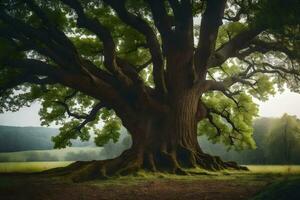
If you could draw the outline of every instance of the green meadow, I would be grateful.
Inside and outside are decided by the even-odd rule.
[[[162,194],[164,199],[188,199],[187,195],[195,195],[190,197],[196,199],[199,197],[204,198],[208,193],[212,199],[230,199],[235,196],[239,199],[264,200],[272,199],[281,200],[297,200],[299,196],[300,180],[300,165],[248,165],[249,171],[231,171],[227,170],[216,172],[203,170],[198,168],[189,171],[191,175],[185,176],[163,173],[153,173],[142,171],[126,176],[115,176],[105,180],[96,180],[80,183],[74,183],[65,176],[52,177],[35,174],[32,172],[39,172],[53,168],[67,166],[72,161],[60,161],[56,162],[4,162],[0,163],[0,195],[6,197],[20,199],[24,196],[31,198],[32,193],[39,199],[44,199],[47,193],[47,199],[81,199],[102,199],[102,197],[108,197],[111,199],[118,199],[120,196],[131,199],[133,192],[138,199],[143,199],[142,195],[147,195],[155,199],[160,198]]]
[[[73,162],[67,161],[60,161],[54,162],[56,161],[52,162],[4,162],[0,163],[0,173],[28,173],[39,172],[57,167],[63,167],[68,165]]]
[[[72,161],[55,161],[51,162],[0,162],[0,173],[28,173],[39,172],[57,167],[63,167],[68,165],[72,163]],[[249,167],[249,172],[243,172],[247,174],[249,174],[247,173],[256,174],[300,174],[300,165],[247,165],[248,169]],[[240,173],[242,172],[238,172],[236,173]]]

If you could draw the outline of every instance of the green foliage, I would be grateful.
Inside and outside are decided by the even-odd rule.
[[[275,86],[280,87],[282,83],[282,78],[277,74],[271,74],[259,72],[252,75],[250,79],[245,79],[242,81],[237,83],[230,87],[231,91],[235,92],[242,91],[246,91],[246,93],[251,95],[256,98],[263,101],[268,100],[269,95],[273,95],[276,93]],[[231,77],[237,76],[245,71],[249,67],[248,63],[243,62],[236,59],[231,59],[226,62],[221,66],[221,70],[217,69],[213,69],[209,70],[210,74],[220,80],[226,80],[226,78]],[[261,59],[262,55],[254,55],[255,59],[260,63],[255,66],[259,70],[263,70],[264,66],[262,58]]]
[[[198,138],[199,143],[205,152],[209,153],[213,155],[217,155],[226,160],[232,160],[236,161],[240,164],[275,165],[297,165],[300,163],[300,159],[299,155],[300,151],[300,134],[299,127],[300,121],[295,116],[285,115],[280,118],[259,118],[254,121],[253,126],[253,136],[252,136],[255,141],[256,145],[256,149],[247,149],[240,151],[235,151],[234,147],[231,151],[226,151],[227,147],[223,144],[212,144],[207,140],[207,136],[205,135]],[[278,169],[273,168],[272,170],[277,173],[280,173],[282,167],[278,166]],[[264,172],[270,171],[266,165],[263,171],[259,170],[259,171]],[[255,172],[257,170],[254,168],[250,168],[250,170]],[[285,133],[285,129],[287,130]]]
[[[299,58],[299,2],[295,0],[275,0],[243,1],[227,0],[232,5],[226,8],[226,12],[232,15],[245,3],[244,13],[241,20],[234,22],[224,20],[224,24],[220,27],[215,48],[219,48],[238,34],[253,27],[269,26],[269,30],[260,35],[259,39],[266,42],[279,42],[294,55],[293,61],[288,61],[286,54],[274,51],[264,54],[256,52],[247,57],[247,62],[234,58],[230,59],[220,66],[209,70],[213,78],[219,81],[226,80],[230,77],[234,77],[246,70],[250,63],[254,63],[253,69],[260,70],[265,70],[267,66],[263,63],[270,61],[287,69],[299,70],[299,64],[292,62]],[[85,117],[99,101],[78,91],[72,98],[66,98],[73,93],[73,89],[58,84],[38,86],[31,84],[25,83],[20,86],[13,87],[1,92],[0,99],[0,112],[11,111],[16,111],[23,106],[28,106],[35,101],[41,101],[42,107],[39,113],[41,117],[42,125],[49,125],[53,123],[61,126],[59,135],[53,138],[56,147],[60,148],[72,145],[71,140],[79,138],[83,141],[89,140],[91,134],[96,134],[95,143],[100,146],[110,141],[116,142],[120,134],[121,122],[113,111],[103,108],[98,112],[93,121],[87,123],[84,128],[78,128],[84,122],[84,118],[76,119],[71,119],[65,107],[57,103],[57,101],[65,103],[68,107],[70,112]],[[268,96],[273,95],[276,87],[282,89],[285,84],[294,91],[299,91],[299,80],[291,74],[271,74],[262,72],[246,78],[244,82],[239,82],[231,86],[227,92],[236,94],[230,98],[218,92],[205,94],[202,100],[208,108],[215,111],[212,115],[212,122],[207,119],[199,123],[199,133],[208,135],[209,139],[214,142],[221,142],[229,146],[229,148],[241,149],[255,146],[252,137],[252,122],[257,113],[257,107],[252,101],[251,95],[260,100],[267,100]],[[99,20],[111,33],[117,48],[117,56],[136,66],[141,66],[151,59],[145,36],[124,23],[113,10],[101,1],[94,0],[86,1],[80,0],[88,17]],[[77,15],[73,10],[58,0],[49,1],[35,0],[37,4],[45,13],[50,23],[63,32],[74,44],[80,57],[90,60],[96,67],[106,70],[103,64],[103,43],[91,32],[76,25]],[[36,51],[20,50],[24,48],[19,40],[0,37],[0,86],[6,85],[12,80],[18,80],[23,71],[13,69],[6,65],[6,61],[21,58],[34,58],[53,64],[53,60],[46,58]],[[52,34],[49,28],[23,1],[3,0],[0,4],[1,8],[6,7],[9,15],[29,25],[33,28]],[[154,27],[153,19],[148,5],[142,0],[128,0],[125,5],[129,12],[140,17]],[[146,86],[154,87],[152,72],[154,67],[150,65],[138,73]],[[205,9],[205,1],[194,0],[192,10],[195,17]],[[36,39],[32,39],[32,43],[39,48],[46,46]],[[166,10],[168,14],[173,15],[170,5],[166,2]],[[0,29],[7,30],[4,22],[0,18]],[[104,122],[103,127],[97,126],[98,122]],[[199,27],[195,26],[195,32],[199,31]],[[218,135],[218,129],[223,133]],[[158,36],[157,30],[153,29]],[[254,2],[251,6],[249,2]]]
[[[95,131],[96,136],[94,140],[96,145],[98,146],[102,146],[109,142],[111,140],[115,143],[117,142],[120,136],[121,124],[120,120],[115,118],[110,118],[105,121],[105,124],[102,129],[96,132]]]
[[[5,113],[3,112],[10,111],[15,112],[19,110],[21,108],[26,106],[28,107],[36,100],[28,90],[29,85],[26,84],[21,86],[16,87],[13,89],[6,90],[0,97],[0,113]]]
[[[221,142],[228,146],[228,149],[235,148],[233,149],[240,150],[246,148],[255,148],[255,143],[252,137],[253,130],[252,127],[254,117],[257,116],[258,111],[257,106],[252,100],[251,96],[244,93],[241,93],[234,97],[235,99],[234,101],[228,98],[223,94],[219,92],[215,93],[210,93],[204,96],[202,100],[207,108],[211,111],[213,124],[207,119],[200,122],[198,128],[198,133],[202,135],[204,134],[208,136],[208,139],[214,143]],[[222,134],[218,133],[219,128]]]
[[[250,87],[249,91],[249,95],[250,94],[260,100],[268,100],[268,97],[271,95],[269,94],[274,95],[275,93],[274,86],[274,82],[270,80],[270,77],[262,73],[255,75],[255,77],[256,81],[253,87]]]
[[[299,1],[295,0],[260,0],[257,6],[256,12],[254,16],[255,23],[264,26],[266,25],[278,31],[283,31],[286,27],[288,25],[292,25],[299,24],[300,21],[299,16],[299,11],[300,5]]]
[[[54,148],[64,148],[67,146],[71,146],[72,144],[70,140],[73,139],[77,139],[78,135],[82,140],[87,140],[89,139],[89,135],[86,128],[81,132],[75,128],[78,127],[80,125],[80,121],[76,120],[73,120],[69,122],[65,122],[63,126],[59,129],[60,133],[59,135],[53,137],[52,140],[54,143]]]
[[[238,22],[230,22],[232,23],[227,23],[220,27],[218,34],[217,40],[216,43],[216,48],[218,48],[223,44],[229,41],[230,40],[239,33],[246,30],[247,28],[246,24]]]
[[[75,37],[70,39],[72,39],[72,41],[78,50],[81,55],[94,61],[95,62],[97,61],[97,57],[99,57],[100,56],[95,53],[99,53],[104,50],[103,49],[102,45],[99,41],[99,40],[93,37],[89,37],[83,38]]]

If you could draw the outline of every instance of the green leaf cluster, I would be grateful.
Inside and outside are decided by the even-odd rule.
[[[208,139],[214,143],[221,142],[226,145],[228,145],[228,149],[234,148],[236,150],[240,150],[246,148],[255,148],[255,143],[252,137],[253,131],[252,127],[254,118],[258,115],[258,109],[256,104],[252,100],[251,96],[245,93],[241,93],[235,96],[234,97],[234,101],[226,96],[220,92],[213,92],[204,96],[202,99],[203,102],[210,112],[212,116],[213,124],[207,119],[201,121],[198,125],[198,132],[200,135],[207,134]],[[218,133],[217,129],[220,129],[220,133]]]

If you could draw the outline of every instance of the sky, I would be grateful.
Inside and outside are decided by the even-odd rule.
[[[255,101],[259,106],[259,115],[262,117],[279,117],[286,113],[293,115],[297,115],[300,119],[300,94],[294,93],[287,90],[280,94],[280,93],[270,97],[268,101],[263,102]],[[23,108],[19,111],[14,113],[10,112],[7,112],[3,114],[0,114],[0,125],[17,126],[41,126],[38,113],[40,106],[38,103],[34,103],[31,107],[27,107]],[[56,127],[54,124],[50,127]]]

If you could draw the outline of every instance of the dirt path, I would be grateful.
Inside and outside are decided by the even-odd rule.
[[[55,181],[43,180],[38,180],[25,176],[25,177],[6,175],[0,177],[0,199],[3,200],[97,200],[121,200],[126,199],[143,200],[158,199],[199,200],[229,200],[248,199],[264,188],[268,184],[267,181],[258,180],[244,181],[234,178],[222,180],[210,179],[205,178],[204,180],[178,180],[160,179],[148,180],[132,183],[132,180],[127,183],[123,180],[121,184],[102,184],[98,181],[77,184],[75,183],[63,183]]]

